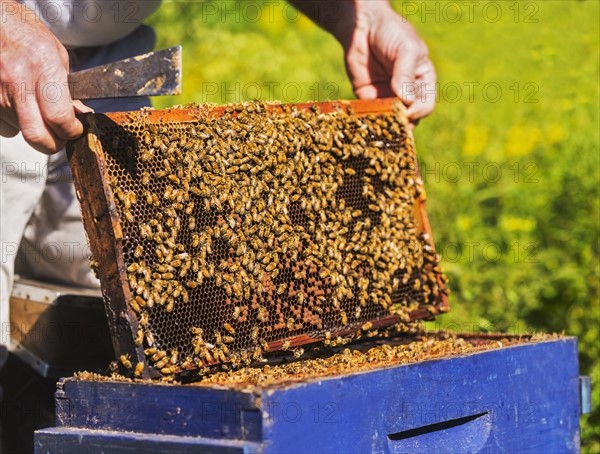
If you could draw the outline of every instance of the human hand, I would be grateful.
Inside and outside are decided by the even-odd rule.
[[[83,133],[83,126],[75,116],[75,112],[87,112],[92,111],[78,101],[71,101],[67,83],[67,76],[69,69],[69,58],[65,48],[31,10],[12,0],[2,0],[3,22],[0,33],[0,135],[7,137],[15,136],[20,131],[27,142],[35,149],[47,154],[52,154],[63,148],[68,140],[75,139]]]
[[[412,26],[392,9],[387,2],[375,1],[356,2],[354,14],[354,29],[344,35],[338,37],[345,50],[346,67],[356,95],[362,99],[368,99],[397,96],[407,105],[407,116],[415,126],[419,119],[431,113],[435,107],[436,95],[436,75],[434,67],[428,56],[428,48]]]

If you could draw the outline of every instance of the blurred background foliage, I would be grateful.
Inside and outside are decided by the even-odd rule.
[[[429,324],[429,328],[464,331],[563,332],[579,337],[581,373],[593,376],[593,413],[582,418],[583,452],[600,452],[600,439],[599,166],[599,5],[597,1],[544,1],[463,2],[409,1],[394,3],[427,41],[439,76],[439,101],[435,114],[420,123],[415,135],[428,196],[428,210],[434,234],[452,290],[452,312]],[[156,108],[192,102],[224,103],[256,99],[290,102],[353,98],[352,89],[346,78],[342,50],[336,41],[284,2],[278,1],[167,1],[150,20],[158,34],[159,48],[182,43],[184,50],[184,96],[156,100]]]

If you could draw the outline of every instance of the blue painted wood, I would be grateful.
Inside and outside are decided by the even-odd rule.
[[[51,428],[37,431],[34,449],[36,453],[52,454],[68,452],[87,453],[103,453],[118,454],[124,453],[138,454],[142,453],[147,454],[153,453],[168,454],[198,453],[209,454],[239,454],[255,452],[260,448],[256,443],[231,440],[220,440],[192,437],[165,435],[154,435],[150,438],[147,434],[131,433],[71,428]]]
[[[60,383],[56,392],[57,418],[57,426],[78,427],[93,429],[114,430],[193,436],[249,440],[261,440],[261,425],[260,410],[256,404],[256,396],[250,393],[236,392],[223,389],[161,384],[142,384],[82,381],[68,379]]]
[[[578,364],[575,340],[569,339],[506,348],[455,358],[427,362],[350,376],[318,386],[306,384],[288,389],[272,391],[263,401],[264,406],[270,401],[285,409],[299,408],[297,412],[290,412],[285,418],[285,410],[277,412],[275,418],[264,425],[265,438],[288,452],[314,451],[326,446],[328,451],[342,451],[349,448],[361,452],[517,452],[548,453],[579,452]],[[489,412],[484,416],[458,427],[401,440],[390,440],[387,435],[482,412]],[[322,410],[319,419],[313,418],[315,406]],[[335,410],[326,419],[327,405]]]
[[[57,393],[57,429],[38,438],[41,453],[52,442],[54,447],[65,446],[60,452],[69,452],[72,434],[61,431],[73,428],[181,436],[201,436],[233,443],[237,440],[249,442],[246,448],[252,452],[500,452],[579,452],[579,382],[576,338],[566,338],[536,343],[524,344],[457,357],[430,361],[290,385],[260,389],[256,393],[202,387],[65,380]],[[152,446],[153,435],[148,437],[148,447]]]

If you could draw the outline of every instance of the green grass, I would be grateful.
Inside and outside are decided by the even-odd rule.
[[[439,75],[440,99],[435,113],[418,127],[415,134],[428,195],[428,210],[436,242],[450,280],[452,312],[438,319],[432,327],[488,331],[561,331],[579,337],[581,373],[593,376],[593,414],[582,417],[583,452],[600,452],[600,387],[599,212],[599,74],[599,1],[478,2],[471,8],[465,3],[406,2],[394,4],[399,11],[404,11],[428,43]],[[290,102],[354,97],[343,67],[341,48],[331,37],[304,18],[296,18],[286,3],[248,3],[262,8],[253,10],[238,2],[166,2],[150,21],[156,27],[161,47],[182,43],[184,47],[184,95],[155,101],[157,107],[194,102],[221,103],[253,99],[280,100]],[[454,23],[457,11],[463,15]]]

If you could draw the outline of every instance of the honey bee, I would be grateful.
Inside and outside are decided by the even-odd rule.
[[[156,351],[151,358],[151,359],[153,362],[157,362],[161,360],[166,357],[167,353],[168,352],[164,351],[160,350],[162,351]]]
[[[231,334],[235,334],[235,330],[229,323],[225,322],[223,325],[224,329]],[[236,309],[238,309],[237,306]],[[233,317],[236,318],[238,317]]]
[[[191,266],[191,261],[190,263],[189,261],[184,263],[179,273],[180,278],[181,277],[185,277],[187,274]]]
[[[133,263],[127,267],[127,271],[131,273],[135,273],[136,272],[140,269],[140,265],[137,263]]]
[[[129,304],[130,306],[136,313],[140,313],[141,311],[141,309],[139,305],[135,299],[133,298],[129,300]]]
[[[134,372],[135,377],[139,377],[138,378],[142,376],[144,369],[144,363],[139,362],[139,363],[136,364]]]
[[[137,346],[141,346],[143,342],[144,337],[144,333],[142,329],[139,329],[137,332],[135,340],[135,345]]]
[[[130,205],[133,205],[137,203],[137,196],[135,192],[131,191],[127,193],[127,195],[126,199]]]
[[[201,336],[198,336],[194,341],[194,352],[196,355],[200,354],[201,351],[204,345],[204,341],[202,340]]]
[[[168,360],[168,358],[164,358],[159,360],[154,364],[154,366],[155,368],[160,369],[166,366],[167,366]]]
[[[131,362],[129,359],[128,355],[121,355],[119,359],[122,365],[128,369],[130,369],[133,367]]]
[[[343,309],[341,312],[341,321],[342,325],[347,325],[348,323],[348,318],[346,313]]]
[[[273,272],[277,266],[277,263],[273,262],[269,263],[265,268],[265,271],[268,272]]]
[[[291,345],[291,342],[287,340],[282,342],[281,350],[286,351],[288,350]]]
[[[237,298],[242,298],[243,294],[243,291],[241,286],[239,282],[236,282],[231,285],[231,287],[233,292]]]
[[[177,175],[173,174],[169,174],[167,178],[172,182],[176,184],[177,185],[179,185],[181,182],[180,178]]]
[[[263,339],[261,339],[260,343],[262,347],[265,352],[269,351],[269,345],[267,341]]]
[[[146,224],[141,224],[140,227],[140,234],[142,238],[148,238],[152,236],[152,230],[150,226]]]
[[[356,319],[360,318],[361,313],[362,309],[361,306],[357,306],[355,310],[355,317]]]
[[[215,362],[213,357],[209,350],[208,349],[203,351],[203,356],[208,363],[213,363]]]
[[[268,312],[266,308],[262,306],[258,309],[257,319],[259,320],[259,321],[264,323],[265,322],[268,320]]]
[[[262,257],[261,262],[265,265],[269,264],[269,263],[271,260],[271,255],[269,252]]]
[[[129,209],[124,209],[123,213],[127,222],[131,223],[135,222],[133,221],[135,220],[133,215]]]

